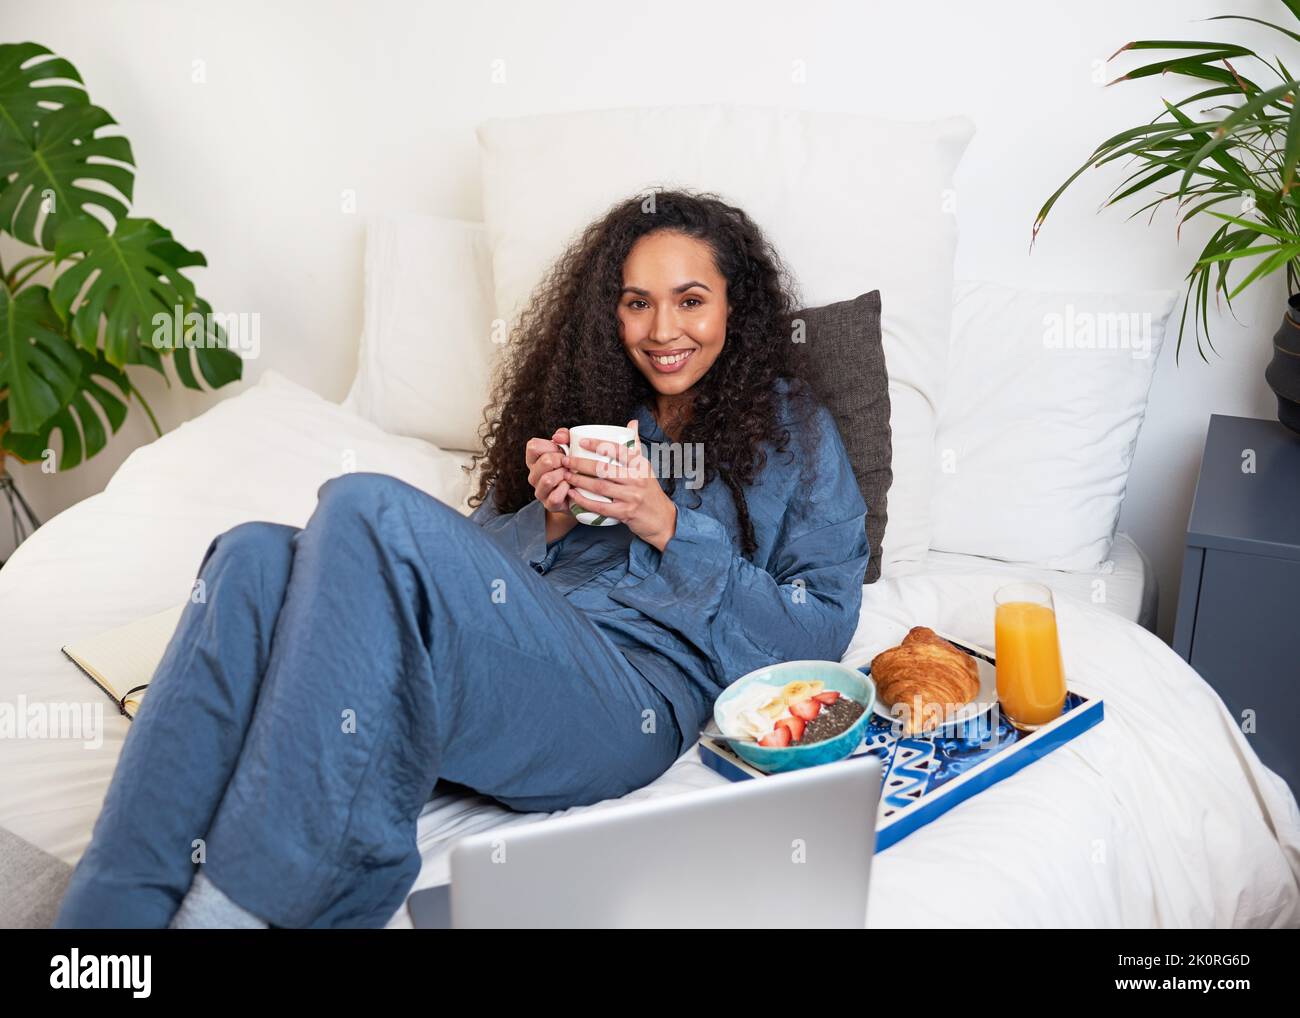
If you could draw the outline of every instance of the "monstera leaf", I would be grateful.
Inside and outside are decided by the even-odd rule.
[[[196,336],[193,346],[180,346],[174,352],[174,361],[177,374],[183,384],[188,388],[201,390],[202,386],[195,376],[194,367],[195,363],[209,387],[218,388],[241,377],[243,361],[239,355],[228,349],[228,339],[220,323],[211,317],[212,310],[207,301],[198,297],[194,309],[203,315],[204,328],[201,335]]]
[[[186,387],[201,391],[202,387],[195,375],[195,367],[211,387],[218,388],[242,376],[242,359],[228,348],[228,338],[220,322],[214,315],[210,303],[197,296],[190,311],[201,314],[201,329],[179,329],[174,318],[171,328],[173,333],[188,341],[174,346],[175,367],[178,376]],[[157,256],[178,269],[207,264],[201,252],[190,251],[172,239],[157,240],[150,248]],[[162,373],[161,361],[156,348],[141,344],[140,363],[147,364]]]
[[[0,142],[0,178],[12,178],[0,194],[0,224],[21,241],[52,250],[59,226],[72,219],[89,215],[88,208],[100,208],[116,220],[126,216],[132,195],[134,175],[129,166],[90,160],[95,156],[129,164],[134,162],[129,142],[120,136],[95,137],[97,130],[115,122],[105,110],[92,105],[71,105],[42,115],[34,130],[34,140],[12,137]],[[98,181],[122,196],[85,186],[88,181]]]
[[[162,314],[171,320],[179,307],[182,315],[194,307],[196,296],[194,285],[179,271],[182,266],[207,264],[202,255],[178,244],[167,230],[151,219],[123,218],[111,234],[96,220],[81,217],[61,225],[54,255],[61,261],[74,255],[82,256],[60,274],[51,291],[51,302],[62,319],[70,323],[70,333],[75,342],[88,352],[97,349],[101,322],[105,322],[104,351],[107,362],[119,367],[128,363],[146,363],[148,355],[141,353],[144,337],[152,337],[155,315]]]
[[[86,104],[88,100],[79,74],[71,63],[55,56],[47,48],[34,43],[0,44],[0,142],[24,140],[31,144],[37,122],[51,110],[65,106]],[[48,59],[31,62],[41,56]]]
[[[99,407],[115,434],[127,416],[127,402],[133,390],[130,381],[123,371],[107,362],[99,352],[93,354],[69,347],[79,366],[69,402],[34,433],[21,433],[12,428],[4,433],[1,446],[22,460],[33,461],[40,459],[51,446],[53,431],[60,431],[62,452],[57,465],[60,470],[70,469],[101,451],[106,444],[108,435],[92,402]],[[105,380],[117,389],[121,398],[98,380]]]
[[[100,181],[129,202],[133,191],[133,172],[129,166],[90,160],[94,157],[132,165],[130,144],[122,137],[97,137],[98,130],[115,122],[104,110],[90,105],[79,74],[70,62],[53,55],[47,48],[31,42],[0,45],[0,227],[27,243],[51,250],[58,224],[69,218],[88,214],[90,207],[101,209],[115,219],[125,216],[128,206],[115,195],[84,187],[82,181]]]
[[[32,432],[65,407],[73,392],[82,369],[75,349],[66,337],[61,324],[50,305],[46,287],[30,286],[14,296],[6,286],[0,285],[0,391],[7,391],[7,414],[11,431]]]

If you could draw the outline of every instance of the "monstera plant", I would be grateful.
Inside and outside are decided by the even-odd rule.
[[[19,243],[4,245],[10,256],[0,260],[0,478],[6,453],[24,461],[44,460],[66,470],[97,454],[124,422],[132,398],[139,400],[157,433],[157,419],[126,372],[129,365],[143,365],[170,380],[163,364],[170,359],[175,376],[188,388],[219,387],[241,377],[242,364],[209,304],[200,297],[184,270],[206,264],[203,254],[185,247],[155,220],[130,216],[135,170],[130,142],[111,130],[116,121],[103,109],[91,103],[76,67],[39,44],[0,44],[0,233]],[[185,323],[179,334],[160,342],[159,321]],[[58,453],[53,448],[53,433],[59,432]]]

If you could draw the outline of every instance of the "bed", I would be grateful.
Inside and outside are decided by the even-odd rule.
[[[1056,590],[1061,636],[1072,688],[1106,700],[1106,721],[1067,746],[968,801],[881,854],[875,862],[867,920],[869,926],[1270,927],[1300,925],[1300,813],[1286,784],[1262,765],[1214,691],[1137,620],[1152,611],[1154,588],[1139,548],[1122,536],[1112,552],[1105,604],[1093,604],[1094,575],[1024,569],[971,556],[935,554],[865,588],[860,624],[844,661],[860,666],[920,621],[969,640],[991,644],[991,592],[1010,575],[1033,575]],[[103,739],[26,737],[0,738],[0,925],[49,926],[68,876],[87,844],[129,724],[59,651],[60,645],[182,602],[211,537],[246,519],[304,524],[323,480],[349,469],[390,472],[467,511],[466,455],[387,432],[269,370],[251,387],[130,456],[104,491],[53,518],[24,544],[0,573],[0,706],[17,713],[65,703],[101,704]],[[519,814],[459,786],[439,786],[421,814],[417,835],[424,865],[413,890],[448,880],[447,850],[456,837],[494,827],[546,821],[557,814]],[[674,795],[725,781],[701,763],[692,745],[663,776],[626,799]],[[388,928],[410,927],[404,906],[389,920]],[[620,799],[577,809],[618,809]]]

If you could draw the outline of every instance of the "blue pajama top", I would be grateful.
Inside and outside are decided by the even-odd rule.
[[[620,525],[593,527],[578,524],[556,542],[546,542],[544,505],[535,499],[514,513],[500,514],[491,491],[470,517],[540,572],[618,646],[632,665],[670,701],[687,746],[710,715],[714,701],[726,686],[757,667],[800,659],[840,660],[857,628],[869,548],[865,530],[866,507],[833,417],[819,404],[813,425],[818,431],[816,477],[811,490],[800,490],[798,421],[786,418],[792,436],[786,452],[778,453],[768,444],[766,465],[745,492],[757,547],[752,561],[742,557],[739,522],[731,493],[718,475],[701,487],[689,488],[680,476],[671,497],[677,508],[676,532],[661,552]],[[637,412],[644,456],[649,442],[670,442],[646,402]],[[789,386],[781,379],[776,388],[784,401]]]

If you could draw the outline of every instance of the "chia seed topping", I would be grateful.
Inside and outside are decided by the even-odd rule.
[[[798,745],[806,745],[831,738],[848,729],[863,713],[865,708],[862,704],[845,696],[841,695],[834,703],[824,706],[818,715],[807,723]]]

